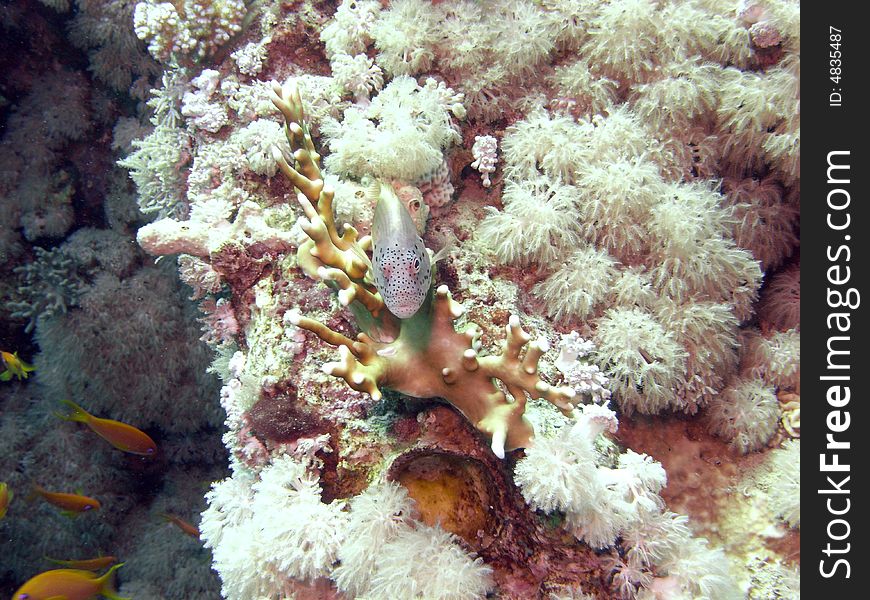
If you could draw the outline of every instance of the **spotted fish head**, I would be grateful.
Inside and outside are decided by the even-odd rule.
[[[431,267],[429,255],[421,239],[417,235],[413,245],[403,245],[396,241],[389,245],[375,244],[373,250],[373,265],[375,284],[389,310],[396,316],[403,319],[412,317],[419,310],[427,295],[431,282]]]
[[[375,286],[382,297],[387,307],[395,316],[405,319],[415,315],[428,295],[431,279],[431,266],[430,257],[407,208],[397,195],[391,185],[374,181],[370,193],[377,198],[372,225],[372,269]]]

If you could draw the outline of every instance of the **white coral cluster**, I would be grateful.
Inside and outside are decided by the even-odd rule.
[[[342,0],[331,20],[323,29],[320,37],[324,43],[326,54],[330,58],[340,55],[356,55],[364,51],[372,40],[371,34],[380,11],[380,3],[373,0]]]
[[[489,568],[467,554],[457,543],[456,538],[439,527],[430,527],[416,520],[413,503],[400,485],[388,482],[376,483],[350,501],[346,510],[344,501],[321,502],[317,472],[308,461],[290,456],[277,457],[258,476],[238,466],[231,477],[215,484],[206,497],[210,507],[204,512],[200,529],[206,546],[213,549],[214,567],[221,575],[223,596],[229,600],[287,597],[295,584],[331,576],[339,589],[355,597],[413,600],[421,597],[434,600],[457,600],[483,597],[492,586]]]
[[[727,204],[714,181],[672,181],[671,176],[684,171],[683,158],[658,142],[652,129],[625,105],[611,109],[608,115],[578,120],[537,109],[508,128],[501,144],[505,178],[501,210],[489,208],[476,237],[501,262],[521,266],[539,264],[544,270],[543,278],[531,289],[549,316],[564,322],[585,319],[594,323],[601,367],[614,382],[615,397],[623,409],[652,413],[671,408],[693,413],[717,394],[736,369],[736,328],[751,317],[762,275],[758,262],[734,241],[735,208]],[[772,226],[770,233],[789,247],[790,226]],[[777,211],[775,198],[768,210]]]
[[[346,517],[342,510],[343,502],[322,503],[320,498],[321,490],[317,476],[305,463],[290,456],[277,457],[258,477],[238,467],[233,476],[214,485],[206,497],[210,507],[203,513],[201,531],[205,546],[212,549],[214,568],[222,575],[222,595],[231,600],[267,597],[284,597],[294,579],[314,579],[329,573],[344,535]]]
[[[472,559],[457,543],[457,538],[437,525],[433,528],[416,521],[414,504],[402,486],[392,482],[372,484],[367,490],[350,501],[350,515],[345,542],[338,551],[339,567],[335,569],[333,576],[339,589],[347,593],[349,597],[388,598],[399,600],[413,600],[417,598],[430,598],[434,600],[458,600],[466,598],[483,598],[492,586],[491,571],[480,559]]]
[[[474,160],[470,165],[480,172],[482,177],[482,184],[485,188],[491,186],[490,174],[495,171],[497,162],[497,139],[491,135],[476,136],[475,141],[472,147],[472,153]]]
[[[566,515],[566,525],[576,537],[599,549],[613,545],[620,534],[633,522],[641,519],[643,513],[660,510],[662,502],[657,493],[665,485],[666,477],[663,468],[647,456],[628,452],[620,455],[618,462],[613,468],[606,466],[595,448],[595,441],[604,431],[615,432],[617,427],[616,415],[606,406],[592,404],[581,406],[575,424],[565,425],[556,438],[536,438],[535,446],[526,450],[526,457],[518,462],[515,471],[515,481],[519,485],[526,500],[533,508],[546,512],[561,511]]]
[[[250,42],[230,55],[235,60],[240,72],[251,77],[255,77],[262,69],[267,58],[266,44],[271,41],[268,37],[260,43]]]
[[[744,454],[764,447],[772,437],[779,426],[781,410],[774,388],[757,379],[738,379],[732,383],[711,402],[708,413],[711,430],[729,441],[732,447]]]
[[[220,83],[220,73],[212,69],[206,69],[190,82],[195,89],[185,93],[182,99],[181,114],[188,119],[188,123],[196,129],[200,129],[214,134],[230,121],[225,105],[221,102],[210,102]]]
[[[607,387],[610,381],[596,364],[581,359],[591,354],[596,346],[589,340],[583,339],[575,330],[570,333],[563,334],[559,343],[559,355],[553,363],[565,379],[565,383],[573,388],[578,394],[582,394],[590,398],[596,404],[606,403],[610,398],[610,391]]]
[[[443,161],[443,152],[449,145],[461,141],[452,119],[465,117],[461,102],[462,98],[452,90],[430,78],[421,86],[413,78],[402,76],[394,78],[365,108],[354,106],[345,111],[343,121],[328,120],[321,125],[331,152],[326,161],[326,167],[333,173],[359,179],[366,175],[412,182],[437,169]]]
[[[380,91],[383,86],[383,72],[372,60],[364,54],[358,54],[354,56],[341,54],[334,57],[331,63],[333,79],[339,88],[353,95],[356,104],[364,105],[368,104],[372,91]]]
[[[614,557],[611,567],[613,584],[623,596],[649,599],[693,597],[736,599],[740,597],[721,550],[710,550],[705,539],[693,537],[686,523],[687,519],[664,509],[664,503],[658,494],[666,483],[666,474],[660,464],[648,456],[628,450],[618,455],[614,464],[609,464],[596,446],[603,432],[615,433],[617,426],[615,414],[603,405],[584,405],[578,412],[576,422],[566,426],[553,438],[537,437],[535,444],[515,466],[515,480],[530,507],[549,513],[556,511],[564,514],[566,527],[578,538],[597,548],[604,548],[618,543],[623,551],[621,557]]]
[[[153,0],[147,0],[137,4],[134,13],[134,28],[137,36],[148,43],[149,52],[159,61],[168,63],[174,54],[198,60],[204,59],[240,31],[247,9],[244,0],[182,0],[180,10],[172,2],[157,2]]]
[[[800,332],[794,329],[786,331],[762,334],[756,330],[750,330],[744,333],[741,349],[741,372],[751,377],[761,379],[767,384],[780,390],[800,393]]]
[[[278,170],[278,165],[272,152],[272,148],[278,148],[285,156],[290,154],[290,150],[283,127],[278,123],[270,119],[262,118],[253,121],[245,127],[240,129],[231,136],[232,143],[243,151],[248,167],[252,172],[269,177],[274,176]]]

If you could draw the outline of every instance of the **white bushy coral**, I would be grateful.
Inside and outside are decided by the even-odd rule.
[[[766,457],[765,461],[753,475],[751,479],[753,484],[757,484],[768,497],[768,505],[774,516],[783,520],[791,527],[800,528],[800,439],[790,439],[785,442],[782,447],[772,450]]]
[[[130,170],[130,176],[136,185],[138,193],[137,201],[142,212],[148,214],[156,213],[160,217],[177,215],[184,211],[185,205],[182,197],[183,187],[182,169],[186,161],[186,156],[191,144],[190,136],[181,128],[165,125],[157,125],[150,134],[141,140],[132,141],[135,150],[122,160],[118,161],[119,165]]]
[[[718,66],[695,59],[676,62],[658,70],[654,79],[647,83],[639,83],[633,86],[631,100],[634,112],[663,137],[667,137],[671,131],[688,129],[696,119],[712,111],[716,103],[716,74],[719,70]]]
[[[201,533],[206,546],[212,549],[215,570],[221,575],[223,596],[229,600],[242,600],[258,597],[274,598],[283,597],[291,579],[312,579],[329,573],[344,535],[346,518],[339,500],[326,505],[320,499],[320,488],[317,476],[305,462],[290,456],[280,456],[261,472],[259,481],[239,466],[232,477],[215,485],[207,497],[210,506],[203,514]]]
[[[512,124],[506,129],[502,144],[502,155],[505,162],[504,172],[506,177],[517,181],[539,177],[541,173],[553,179],[560,179],[565,183],[574,183],[577,166],[587,160],[592,160],[592,151],[578,143],[578,139],[588,138],[592,126],[587,122],[578,123],[566,116],[552,115],[540,108],[530,112],[527,117]]]
[[[687,352],[686,373],[675,392],[681,398],[684,412],[695,413],[698,407],[707,403],[724,387],[725,383],[736,370],[738,361],[737,350],[738,344],[736,335],[738,324],[730,305],[710,302],[694,302],[678,305],[663,299],[659,304],[656,313],[658,320],[665,325],[666,329],[674,334],[676,340]]]
[[[615,465],[607,466],[602,454],[596,450],[596,439],[606,431],[615,432],[617,423],[614,413],[603,406],[586,405],[579,408],[576,423],[566,426],[554,437],[537,437],[534,447],[526,450],[526,457],[517,462],[513,476],[527,502],[534,508],[546,512],[559,511],[565,513],[565,524],[577,538],[599,548],[619,543],[622,552],[611,560],[613,586],[627,597],[646,598],[706,598],[718,600],[736,600],[741,597],[727,566],[728,562],[721,550],[710,549],[706,540],[692,536],[686,517],[664,510],[664,503],[658,494],[666,483],[666,475],[660,464],[649,457],[629,450],[619,455]]]
[[[353,95],[356,102],[362,104],[367,103],[372,91],[380,91],[383,85],[383,74],[380,68],[368,57],[364,53],[353,56],[340,54],[333,57],[331,62],[333,78],[337,86],[344,91]]]
[[[616,275],[616,261],[606,253],[591,246],[586,246],[578,249],[568,256],[560,266],[548,277],[533,288],[532,294],[545,303],[546,314],[557,321],[586,318],[601,301],[605,298]]]
[[[277,148],[286,156],[290,154],[290,149],[282,125],[270,119],[257,119],[245,127],[235,132],[231,138],[232,142],[243,150],[248,167],[255,173],[272,177],[278,172],[278,166],[272,153],[272,148]]]
[[[741,371],[752,377],[761,379],[767,383],[781,390],[800,392],[800,332],[794,329],[783,332],[771,332],[763,335],[756,330],[751,330],[744,334],[741,349]]]
[[[662,466],[647,456],[628,451],[620,455],[615,466],[608,468],[595,448],[596,439],[605,431],[615,432],[617,425],[615,414],[605,406],[586,405],[579,408],[576,423],[565,425],[555,438],[537,438],[535,446],[526,450],[526,457],[518,461],[515,470],[515,480],[527,502],[534,508],[546,512],[560,511],[566,514],[566,524],[576,537],[597,548],[612,546],[618,537],[631,523],[640,519],[644,513],[659,510],[662,503],[657,494],[667,480]]]
[[[616,103],[617,82],[597,74],[592,70],[588,60],[580,59],[575,62],[569,64],[557,66],[548,80],[554,85],[556,93],[556,107],[567,110],[573,114],[580,114],[589,115],[602,113],[609,107]]]
[[[201,60],[207,57],[241,30],[243,20],[248,10],[244,0],[185,0],[175,3],[146,0],[136,5],[134,13],[134,28],[137,36],[148,43],[149,52],[159,61],[169,63],[173,55],[189,57],[195,60]]]
[[[612,161],[606,161],[587,167],[579,177],[578,186],[582,192],[582,201],[579,206],[579,217],[586,239],[626,264],[636,264],[640,257],[647,254],[649,240],[646,225],[650,217],[650,211],[663,195],[663,182],[657,166],[649,160],[639,158],[625,159],[616,158]]]
[[[438,39],[437,16],[430,3],[423,0],[395,0],[374,26],[371,34],[378,50],[377,62],[389,75],[416,75],[428,69],[431,65],[434,58],[434,42]]]
[[[254,497],[252,508],[256,519],[260,518],[258,542],[264,547],[262,557],[268,565],[287,576],[303,580],[315,578],[329,574],[344,535],[345,514],[341,511],[342,503],[336,500],[329,504],[321,502],[321,490],[317,475],[312,473],[307,465],[287,456],[275,458],[268,469],[264,470],[259,481],[253,485]]]
[[[365,51],[368,45],[372,40],[371,34],[380,11],[380,3],[372,0],[342,0],[331,20],[322,30],[320,38],[324,43],[326,53],[329,58],[339,55],[355,55]]]
[[[215,570],[221,575],[223,596],[229,600],[257,598],[277,599],[288,597],[294,581],[312,581],[320,577],[331,577],[339,589],[358,598],[458,600],[484,597],[492,586],[491,569],[462,550],[456,537],[438,527],[430,527],[416,520],[414,505],[404,487],[392,482],[376,483],[350,501],[346,511],[344,501],[322,502],[320,486],[310,461],[297,451],[297,456],[279,456],[257,476],[235,463],[233,476],[215,484],[206,496],[209,506],[203,514],[201,533],[205,546],[212,549]]]
[[[685,517],[668,511],[649,513],[624,535],[623,546],[626,550],[626,562],[619,561],[619,566],[628,567],[614,572],[614,583],[624,583],[625,589],[636,590],[638,600],[655,600],[661,598],[691,598],[715,600],[740,600],[745,597],[729,571],[729,561],[722,549],[711,549],[706,539],[692,536]],[[636,581],[618,581],[623,573],[639,573],[643,575]],[[655,576],[649,571],[650,567],[655,567]]]
[[[366,175],[413,182],[438,169],[443,159],[443,152],[448,146],[461,140],[452,119],[465,117],[461,95],[430,78],[421,87],[412,77],[395,77],[364,109],[352,107],[345,112],[343,122],[329,119],[321,125],[332,153],[326,158],[326,167],[334,173],[360,179]]]
[[[677,342],[675,336],[664,328],[649,312],[636,308],[618,308],[608,310],[599,322],[594,338],[596,346],[595,356],[612,382],[612,389],[621,408],[627,413],[635,411],[645,414],[655,414],[667,408],[684,408],[682,401],[674,393],[685,372],[687,353]]]
[[[692,298],[733,303],[736,316],[742,321],[747,320],[752,313],[753,305],[762,277],[760,266],[747,251],[740,249],[728,235],[731,219],[731,212],[720,207],[721,197],[707,181],[689,184],[668,184],[663,188],[664,198],[652,208],[649,228],[651,235],[651,252],[647,259],[653,282],[658,289],[678,303],[683,303]]]
[[[654,56],[660,32],[664,27],[659,8],[656,3],[645,0],[618,0],[603,5],[590,24],[590,35],[583,47],[583,53],[604,74],[613,78],[633,80],[641,79],[654,67]]]
[[[710,403],[708,414],[711,430],[729,441],[732,447],[744,454],[760,449],[766,445],[778,428],[781,411],[774,389],[758,379],[738,379],[732,383]]]
[[[452,600],[483,598],[492,586],[490,575],[492,570],[479,559],[472,559],[457,543],[455,536],[442,530],[440,526],[430,527],[414,520],[415,508],[404,487],[394,482],[374,483],[364,492],[350,501],[350,516],[345,539],[338,552],[340,566],[336,568],[333,576],[339,589],[354,597],[371,598]]]
[[[499,262],[518,265],[526,265],[532,262],[547,263],[553,261],[580,241],[574,230],[575,226],[571,210],[576,200],[576,188],[539,177],[535,179],[506,182],[503,191],[504,211],[488,208],[487,215],[478,228],[477,236],[495,255]]]

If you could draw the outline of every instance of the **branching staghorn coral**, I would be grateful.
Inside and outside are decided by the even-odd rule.
[[[294,167],[277,150],[274,155],[283,173],[300,191],[298,198],[308,218],[301,223],[309,239],[298,249],[298,261],[306,273],[339,288],[339,302],[352,309],[362,330],[355,341],[314,320],[294,313],[290,322],[340,349],[341,361],[324,365],[325,372],[343,378],[351,388],[380,399],[382,387],[420,398],[443,397],[481,431],[491,436],[493,453],[503,458],[505,449],[526,447],[535,432],[523,415],[527,397],[546,399],[569,415],[573,408],[575,393],[572,389],[550,386],[538,376],[538,360],[549,347],[545,340],[531,341],[531,336],[521,328],[518,315],[511,315],[500,355],[480,355],[480,329],[471,322],[458,332],[453,323],[463,315],[463,306],[452,299],[447,287],[441,285],[412,318],[400,320],[390,313],[372,281],[371,269],[365,250],[371,246],[371,237],[358,238],[358,231],[347,225],[339,236],[332,214],[333,188],[324,185],[317,153],[303,120],[302,101],[294,84],[283,89],[275,83],[273,101],[286,118],[286,133],[293,152]],[[506,389],[512,401],[496,382]]]

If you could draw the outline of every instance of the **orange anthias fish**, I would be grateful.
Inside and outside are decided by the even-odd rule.
[[[162,518],[178,527],[181,531],[190,536],[199,539],[200,537],[200,532],[197,527],[177,516],[164,513],[159,514]]]
[[[0,519],[4,518],[8,509],[8,507],[11,502],[13,496],[12,492],[8,487],[8,485],[4,482],[0,482]]]
[[[55,506],[62,509],[63,513],[68,516],[74,516],[81,513],[101,508],[101,503],[94,498],[89,497],[77,494],[56,492],[50,492],[39,486],[35,486],[34,492],[43,497],[46,501]]]
[[[71,410],[68,414],[56,414],[62,419],[84,423],[96,433],[115,447],[123,451],[144,456],[153,456],[158,448],[152,438],[140,430],[127,424],[114,420],[95,417],[70,400],[61,401]]]
[[[103,556],[91,559],[73,560],[60,560],[51,558],[46,556],[45,559],[51,562],[73,569],[77,569],[91,571],[96,571],[107,567],[118,561],[115,556]]]
[[[17,352],[11,353],[0,350],[0,357],[6,368],[0,375],[0,380],[5,381],[9,381],[14,375],[19,380],[28,378],[30,372],[32,372],[36,369],[31,365],[27,364],[17,357]]]
[[[117,595],[111,580],[113,572],[125,563],[120,563],[112,567],[100,577],[90,571],[71,569],[59,569],[47,571],[33,577],[18,589],[13,596],[13,600],[89,600],[101,595],[111,600],[130,600]]]

